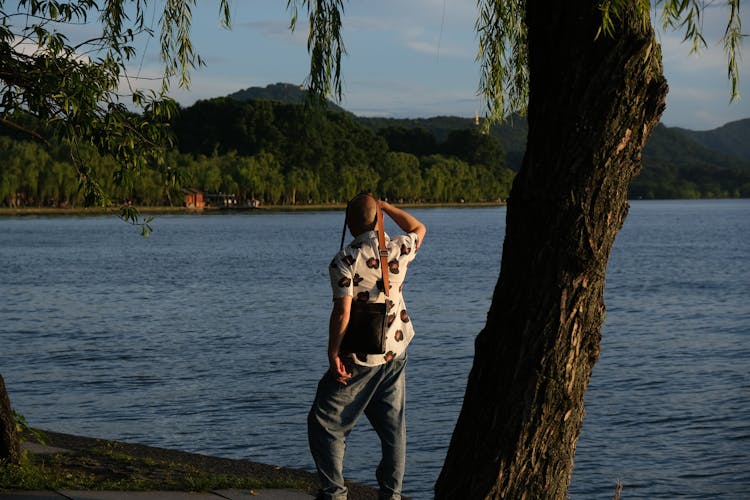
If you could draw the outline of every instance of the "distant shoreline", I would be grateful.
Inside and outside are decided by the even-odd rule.
[[[135,206],[141,214],[156,215],[182,214],[191,215],[209,215],[254,212],[260,213],[271,212],[339,211],[345,209],[346,205],[342,203],[334,203],[330,204],[264,205],[256,208],[250,207],[207,207],[203,209],[197,209],[182,207],[154,206]],[[90,216],[109,215],[118,216],[120,207],[79,207],[69,208],[47,207],[32,207],[14,208],[0,207],[0,217],[29,216]],[[501,202],[429,203],[394,203],[397,207],[410,208],[465,208],[502,207],[507,205],[506,201]],[[689,201],[712,200],[735,200],[748,198],[678,198],[650,199],[646,200],[635,198],[628,202],[643,201]]]
[[[208,207],[204,209],[195,209],[183,207],[151,206],[135,206],[143,214],[188,214],[192,215],[255,212],[284,212],[342,210],[347,206],[341,202],[337,204],[283,205],[267,205],[256,208],[242,207]],[[0,216],[38,216],[42,215],[77,216],[119,215],[119,207],[82,207],[68,208],[46,207],[24,207],[22,208],[0,208]],[[505,202],[476,202],[472,203],[401,203],[395,205],[400,207],[415,208],[455,208],[496,207],[505,206]]]

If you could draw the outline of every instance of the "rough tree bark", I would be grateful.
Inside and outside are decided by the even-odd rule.
[[[600,332],[605,309],[603,298],[606,266],[615,237],[628,211],[627,195],[630,182],[640,169],[643,144],[658,122],[665,105],[667,86],[662,74],[660,50],[649,22],[639,23],[634,15],[624,16],[612,37],[595,37],[602,20],[594,2],[553,2],[526,0],[530,80],[527,152],[509,198],[501,270],[485,327],[477,337],[475,357],[461,411],[441,474],[435,488],[436,498],[566,499],[584,412],[584,394],[600,349]]]
[[[16,429],[16,424],[2,375],[0,375],[0,464],[7,463],[18,463],[20,456],[20,448],[19,441]]]

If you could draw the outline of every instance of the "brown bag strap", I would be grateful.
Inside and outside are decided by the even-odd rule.
[[[389,288],[390,290],[388,267],[388,249],[385,243],[384,232],[384,223],[382,211],[376,199],[377,213],[376,229],[378,236],[378,248],[381,265],[383,285],[386,297],[389,297]]]
[[[376,225],[375,229],[378,237],[378,252],[381,264],[381,268],[384,291],[387,298],[388,296],[390,287],[388,269],[388,250],[385,243],[384,230],[384,221],[381,208],[375,197],[369,194],[366,194],[374,199],[376,203]],[[340,249],[341,251],[343,249],[346,233],[349,209],[349,205],[347,203],[346,215],[343,228]]]

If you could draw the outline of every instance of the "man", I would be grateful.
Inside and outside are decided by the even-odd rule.
[[[405,465],[406,432],[404,414],[406,349],[414,334],[402,295],[403,284],[407,269],[421,244],[426,232],[425,226],[410,214],[370,195],[362,193],[350,201],[347,210],[347,224],[354,240],[334,257],[329,270],[333,292],[333,309],[330,317],[328,349],[329,369],[319,382],[316,397],[308,417],[308,439],[321,482],[320,499],[346,499],[348,493],[342,476],[346,437],[364,412],[381,440],[382,458],[376,472],[381,499],[400,499]],[[341,352],[341,344],[348,323],[353,300],[386,303],[388,318],[385,354],[357,354]],[[389,297],[382,292],[382,273],[378,250],[377,222],[376,218],[378,206],[406,233],[393,239],[385,238],[388,256]]]

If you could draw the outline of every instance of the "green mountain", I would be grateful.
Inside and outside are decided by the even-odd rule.
[[[750,169],[750,158],[745,159],[732,153],[742,148],[742,142],[738,138],[722,137],[715,132],[721,129],[705,132],[696,132],[685,129],[667,127],[660,124],[654,132],[644,150],[644,164],[656,163],[670,163],[682,166],[698,166],[713,167],[719,169]],[[713,138],[714,143],[704,140],[696,140],[694,134],[699,134],[703,138]]]
[[[734,155],[743,142],[739,137],[732,139],[728,137],[721,139],[725,146],[708,147],[705,143],[694,140],[691,131],[659,125],[644,149],[642,172],[634,181],[631,187],[631,196],[638,198],[685,198],[708,197],[750,197],[750,161]],[[700,133],[704,137],[717,137],[721,134]]]
[[[453,131],[470,129],[476,127],[475,119],[452,116],[440,116],[428,118],[393,118],[359,117],[354,115],[337,105],[329,101],[328,110],[335,110],[350,114],[356,121],[375,132],[388,128],[424,129],[429,131],[434,137],[437,142],[444,142]],[[236,101],[245,102],[256,100],[267,100],[288,103],[301,104],[305,103],[308,95],[303,86],[286,83],[276,83],[261,87],[250,87],[225,96]],[[512,120],[492,128],[491,134],[500,141],[501,145],[506,152],[506,158],[511,166],[517,169],[520,165],[525,147],[527,128],[526,119],[516,116]]]
[[[476,119],[451,116],[438,116],[430,118],[413,118],[409,119],[357,117],[357,121],[376,132],[389,128],[420,128],[431,132],[437,142],[444,142],[453,131],[477,128]],[[510,121],[491,127],[490,134],[497,139],[505,152],[508,165],[516,171],[520,166],[525,149],[528,127],[525,118],[514,116]]]
[[[229,94],[227,97],[234,100],[242,102],[246,102],[254,100],[265,100],[276,101],[285,103],[304,104],[308,98],[308,91],[302,86],[285,83],[276,83],[270,84],[265,87],[252,87]],[[328,106],[328,110],[340,111],[345,113],[349,113],[339,106],[329,101]]]
[[[644,150],[644,164],[655,162],[668,162],[680,165],[701,165],[719,168],[750,168],[750,142],[745,138],[750,137],[750,119],[745,119],[710,131],[700,132],[674,127],[670,128],[660,124],[654,132]],[[357,117],[357,121],[376,131],[389,127],[422,128],[431,132],[438,142],[444,141],[451,131],[476,127],[475,119],[443,116],[430,118],[409,119]],[[517,170],[520,166],[525,151],[528,126],[525,118],[514,115],[513,119],[498,125],[493,125],[490,132],[500,143],[506,153],[506,158],[510,166]]]
[[[644,148],[642,173],[633,182],[630,196],[648,198],[675,198],[741,196],[750,196],[750,134],[750,117],[709,131],[698,131],[659,125]],[[477,129],[475,119],[450,116],[439,116],[428,118],[389,118],[359,117],[349,114],[355,122],[386,139],[391,150],[409,152],[418,156],[428,155],[430,148],[437,151],[447,143],[452,133]],[[500,145],[505,153],[505,163],[515,171],[520,167],[525,151],[528,126],[524,117],[514,116],[511,120],[491,127],[490,134]],[[306,99],[306,92],[298,86],[287,84],[274,84],[264,88],[251,88],[232,94],[230,98],[244,101],[256,99],[300,103]],[[330,103],[331,109],[344,110]]]
[[[686,129],[676,129],[697,143],[710,150],[745,160],[750,161],[750,122],[750,118],[728,123],[716,129],[705,131],[694,131]]]

